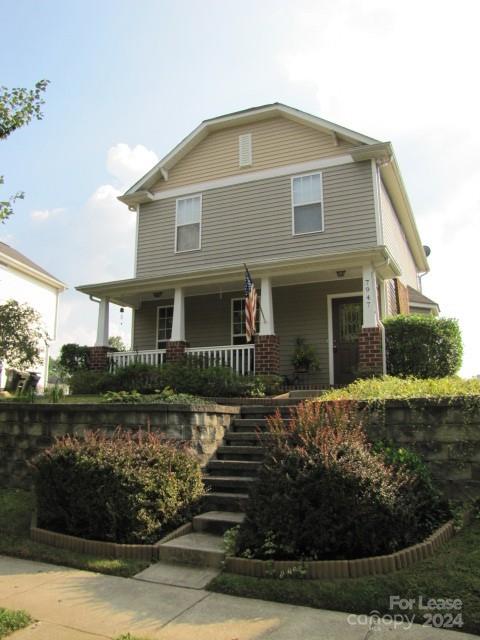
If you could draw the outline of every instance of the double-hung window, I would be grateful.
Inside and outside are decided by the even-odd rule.
[[[232,345],[241,344],[246,344],[246,328],[245,305],[245,298],[234,298],[232,301],[231,328],[232,338]],[[260,298],[258,298],[257,303],[256,328],[257,334],[259,330],[259,318]]]
[[[173,306],[170,305],[166,306],[159,306],[157,309],[157,349],[165,349],[167,345],[167,341],[171,339],[173,316]]]
[[[314,174],[305,175],[292,178],[293,231],[294,236],[303,234],[323,231],[324,227],[323,214],[323,206],[322,177],[321,173],[312,173]]]
[[[201,249],[201,219],[202,199],[201,195],[194,196],[176,199],[176,235],[175,248],[176,252],[181,252]]]

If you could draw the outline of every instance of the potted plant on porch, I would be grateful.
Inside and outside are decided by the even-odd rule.
[[[306,374],[313,370],[318,370],[320,365],[319,358],[314,347],[306,343],[305,339],[301,337],[296,337],[295,347],[292,358],[292,363],[296,374]]]

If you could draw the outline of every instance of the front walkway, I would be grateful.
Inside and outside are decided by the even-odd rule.
[[[409,631],[396,630],[380,627],[373,633],[368,633],[368,627],[349,624],[347,614],[215,594],[202,590],[177,587],[97,574],[40,563],[4,557],[0,557],[0,606],[12,609],[24,609],[39,622],[11,636],[12,640],[105,640],[127,632],[154,640],[316,640],[363,640],[367,637],[372,640],[410,638],[417,640],[475,640],[476,636],[415,626]]]

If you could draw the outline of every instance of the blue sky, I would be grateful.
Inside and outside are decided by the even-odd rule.
[[[285,1],[162,1],[18,0],[3,6],[2,17],[9,28],[0,41],[0,83],[7,86],[31,86],[40,78],[49,78],[44,120],[18,131],[0,145],[0,168],[7,181],[1,195],[24,189],[27,198],[18,204],[15,215],[0,227],[0,238],[16,247],[68,284],[70,290],[63,296],[58,341],[93,342],[96,323],[96,305],[72,289],[78,284],[132,276],[134,236],[133,218],[115,197],[205,118],[259,104],[281,101],[377,138],[393,142],[424,242],[432,246],[431,273],[424,278],[424,293],[438,300],[445,315],[459,317],[464,334],[466,350],[464,374],[480,374],[480,349],[477,336],[479,304],[476,297],[478,239],[480,235],[480,175],[478,119],[480,108],[478,81],[480,3],[473,0],[392,3],[388,0]],[[112,308],[111,332],[128,334],[128,318],[120,328],[118,308]]]

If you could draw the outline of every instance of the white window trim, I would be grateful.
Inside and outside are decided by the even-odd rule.
[[[167,304],[159,305],[156,308],[156,325],[155,344],[154,349],[159,349],[158,345],[159,341],[159,309],[171,307],[173,310],[173,301],[171,304]]]
[[[246,331],[240,334],[233,334],[234,316],[234,302],[240,300],[245,300],[245,297],[235,297],[231,299],[230,322],[231,345],[234,345],[234,340],[233,342],[234,337],[242,337],[246,336]],[[257,314],[259,313],[260,303],[261,298],[257,293]],[[244,327],[245,330],[245,324]]]
[[[313,172],[291,176],[291,197],[292,219],[292,236],[297,237],[325,232],[325,213],[324,209],[323,186],[323,172],[319,171],[313,171]],[[295,218],[294,211],[295,207],[294,200],[294,190],[293,185],[295,179],[305,177],[312,176],[315,175],[320,175],[320,185],[321,197],[320,201],[305,202],[298,206],[304,206],[312,204],[321,204],[322,224],[322,228],[316,231],[311,231],[299,233],[295,233]]]
[[[203,202],[203,198],[201,193],[192,194],[177,198],[176,201],[175,226],[174,253],[187,253],[196,251],[200,251],[202,247],[202,224]],[[192,249],[181,250],[177,250],[178,212],[178,203],[183,200],[193,199],[194,198],[200,198],[200,207],[199,230],[199,244],[198,248]],[[188,226],[186,225],[180,225],[183,226]]]

